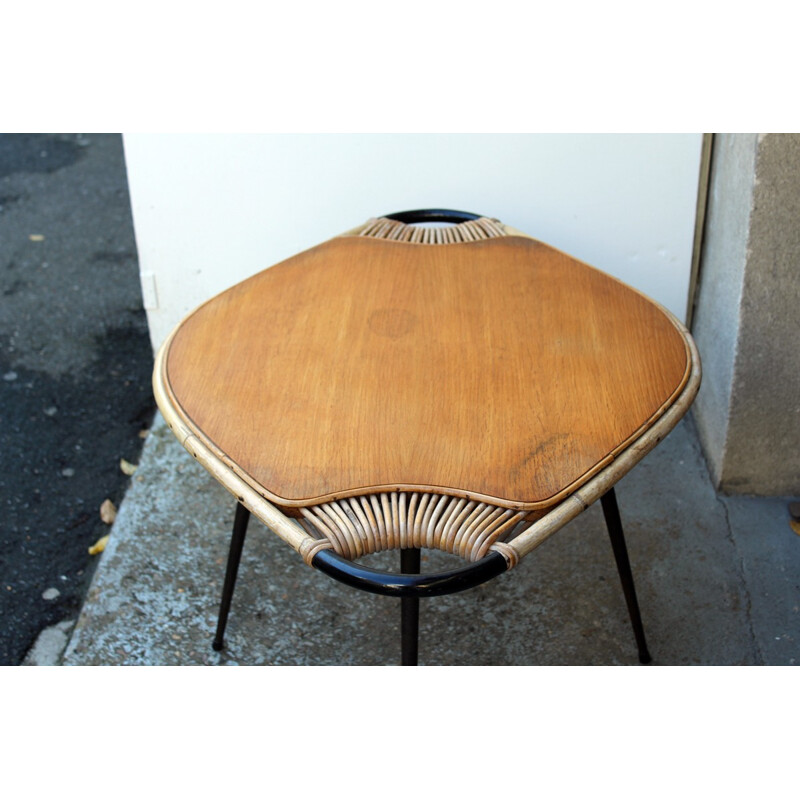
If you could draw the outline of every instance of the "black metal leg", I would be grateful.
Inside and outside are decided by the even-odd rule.
[[[607,526],[619,574],[638,648],[640,662],[644,664],[649,663],[652,659],[648,650],[638,604],[618,507],[614,489],[612,488],[601,497],[601,503]]]
[[[411,596],[401,597],[401,634],[402,666],[416,666],[418,662],[418,634],[419,612],[419,597]],[[407,574],[418,574],[420,570],[420,548],[401,549],[401,572]]]
[[[241,503],[237,503],[235,518],[222,594],[217,630],[212,646],[214,650],[222,650],[223,646],[225,629],[234,589],[250,513]]]

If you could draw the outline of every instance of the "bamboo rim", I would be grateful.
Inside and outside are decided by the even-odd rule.
[[[170,337],[157,352],[153,385],[155,398],[167,424],[183,447],[248,510],[301,555],[308,566],[319,549],[332,549],[350,560],[380,550],[413,547],[442,549],[474,562],[490,551],[500,552],[511,568],[598,499],[650,452],[679,422],[695,398],[701,381],[701,368],[694,341],[688,336],[692,367],[690,377],[679,397],[659,419],[600,472],[534,522],[523,512],[444,494],[420,492],[384,492],[347,498],[302,508],[303,519],[299,522],[287,516],[249,484],[209,449],[184,423],[166,394],[161,375]]]
[[[643,458],[677,425],[692,403],[699,389],[702,373],[696,346],[686,327],[668,310],[655,303],[668,316],[682,336],[687,350],[687,377],[675,394],[667,400],[651,423],[578,486],[568,486],[556,496],[558,502],[543,510],[539,504],[494,505],[488,497],[417,490],[401,487],[386,492],[375,486],[369,493],[353,493],[299,506],[300,521],[288,517],[275,504],[268,491],[240,471],[235,462],[215,451],[199,432],[191,429],[171,392],[166,373],[166,356],[179,324],[159,348],[154,362],[153,393],[164,419],[182,446],[237,500],[310,563],[320,549],[331,549],[351,560],[381,550],[414,547],[441,549],[475,562],[491,551],[500,552],[511,568],[598,499]],[[446,228],[424,229],[380,217],[343,235],[363,235],[396,240],[424,244],[454,244],[452,230],[463,229],[465,237],[476,234],[463,228],[487,221],[488,226],[481,226],[481,239],[510,235],[534,238],[485,218]],[[439,235],[420,233],[426,231],[450,231]],[[397,232],[396,225],[413,230]]]

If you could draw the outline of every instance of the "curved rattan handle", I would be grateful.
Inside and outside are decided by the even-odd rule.
[[[463,211],[447,209],[418,209],[382,215],[385,218],[409,224],[425,222],[446,222],[458,224],[458,223],[480,219],[481,215]]]

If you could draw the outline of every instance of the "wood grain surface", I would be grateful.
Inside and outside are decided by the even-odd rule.
[[[169,401],[185,424],[221,461],[271,501],[286,509],[381,490],[437,491],[525,510],[547,509],[586,482],[665,412],[686,383],[691,365],[685,335],[657,305],[613,278],[535,240],[520,236],[438,246],[341,236],[268,269],[208,301],[182,323],[167,346],[163,379]]]

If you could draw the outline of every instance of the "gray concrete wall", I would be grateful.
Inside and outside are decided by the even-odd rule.
[[[708,210],[693,329],[704,366],[704,380],[693,411],[715,483],[722,491],[763,495],[795,495],[800,493],[800,308],[800,134],[719,134],[715,137]]]
[[[694,406],[694,414],[705,453],[715,481],[719,483],[726,446],[739,327],[739,310],[747,253],[747,240],[755,174],[757,135],[738,135],[716,134],[714,142],[705,232],[692,329],[703,364],[703,381]]]

